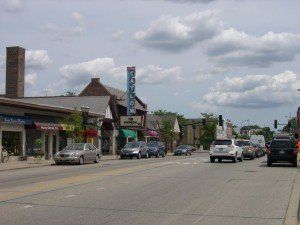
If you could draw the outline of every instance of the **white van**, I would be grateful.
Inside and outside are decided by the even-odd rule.
[[[250,138],[250,142],[253,144],[258,146],[262,148],[265,148],[265,139],[263,135],[251,135]]]

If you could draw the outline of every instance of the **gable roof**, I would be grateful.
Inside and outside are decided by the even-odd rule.
[[[157,130],[157,124],[160,128],[161,127],[163,126],[163,122],[166,121],[170,122],[170,123],[174,129],[175,132],[178,132],[179,129],[178,120],[176,115],[160,115],[148,114],[147,117],[147,128],[153,130]]]
[[[42,104],[46,106],[60,107],[72,110],[76,109],[80,111],[82,106],[85,106],[90,107],[90,113],[105,115],[108,105],[109,107],[110,96],[76,96],[72,97],[60,96],[56,96],[52,97],[27,97],[19,99],[18,100],[25,103]]]

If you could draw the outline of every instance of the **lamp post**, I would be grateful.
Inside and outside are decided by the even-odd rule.
[[[82,123],[84,130],[84,142],[86,143],[87,141],[87,137],[86,133],[88,122],[89,110],[90,108],[86,106],[82,106],[81,108],[82,114]]]

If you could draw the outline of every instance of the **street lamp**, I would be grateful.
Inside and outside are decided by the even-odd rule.
[[[82,124],[84,128],[84,141],[86,144],[87,140],[87,136],[86,133],[88,122],[89,110],[90,108],[86,106],[82,106],[81,108],[82,114]]]

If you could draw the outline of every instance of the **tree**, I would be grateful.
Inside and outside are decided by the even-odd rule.
[[[218,123],[218,116],[217,118],[214,114],[208,113],[202,113],[203,118],[205,118],[207,122],[205,126],[202,128],[201,133],[200,143],[204,146],[204,149],[209,149],[210,146],[214,139],[215,139],[216,127]]]
[[[255,133],[257,135],[262,135],[264,136],[266,141],[271,141],[273,138],[275,132],[273,131],[271,131],[270,127],[263,127],[261,130]]]
[[[173,115],[177,116],[178,121],[179,125],[183,125],[187,123],[187,119],[184,117],[185,116],[176,112],[172,112],[160,109],[157,110],[156,110],[152,113],[155,115],[161,116],[166,115],[170,115],[175,116]]]
[[[291,126],[290,127],[287,125],[284,126],[282,130],[283,132],[292,133],[297,130],[297,119],[298,118],[294,117],[287,122],[290,123]]]
[[[167,144],[171,143],[172,145],[174,138],[175,140],[175,135],[176,135],[173,129],[173,127],[170,121],[165,121],[167,120],[163,121],[162,120],[162,124],[160,128],[160,135],[161,137],[166,143]]]
[[[67,125],[68,126],[70,126],[75,129],[67,129],[65,132],[68,138],[72,138],[76,144],[77,143],[83,142],[83,137],[82,132],[83,128],[82,121],[82,116],[81,112],[75,109],[73,112],[66,117],[64,118],[63,123]]]

